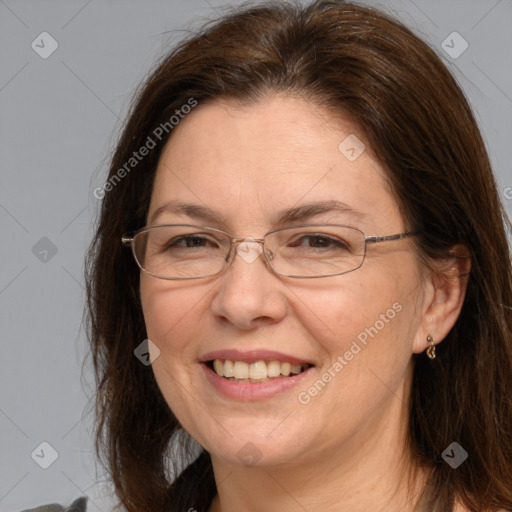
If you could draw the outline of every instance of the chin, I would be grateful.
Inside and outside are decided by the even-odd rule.
[[[289,425],[280,430],[279,421],[266,419],[259,421],[253,417],[245,419],[238,419],[232,422],[224,421],[223,426],[227,428],[225,432],[220,426],[214,430],[209,430],[206,443],[199,441],[212,456],[233,465],[250,467],[255,466],[271,466],[286,465],[292,462],[296,463],[303,454],[307,441],[303,439],[299,441],[296,430],[304,432],[305,426],[300,429],[298,425],[293,428]],[[232,433],[232,437],[227,432]],[[311,439],[312,444],[315,439]]]

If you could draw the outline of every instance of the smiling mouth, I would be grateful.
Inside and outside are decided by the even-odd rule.
[[[250,363],[242,361],[238,361],[215,359],[205,363],[210,369],[223,378],[230,381],[245,383],[262,383],[292,377],[301,373],[314,366],[310,364],[296,364],[274,360],[266,361],[263,360]]]

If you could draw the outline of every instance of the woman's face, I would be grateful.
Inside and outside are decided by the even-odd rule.
[[[151,366],[164,397],[183,427],[217,460],[239,465],[304,463],[371,446],[387,428],[403,434],[407,420],[406,405],[411,373],[411,356],[426,338],[420,323],[426,307],[420,266],[408,239],[369,245],[363,267],[343,275],[313,279],[299,279],[275,275],[266,265],[262,255],[253,260],[238,253],[227,272],[212,278],[183,281],[163,280],[141,273],[141,295],[148,337],[161,351]],[[148,224],[189,224],[218,228],[236,237],[264,238],[283,211],[322,201],[340,201],[348,207],[300,218],[296,223],[342,224],[357,227],[370,237],[403,233],[404,223],[378,162],[363,148],[354,136],[363,139],[356,126],[339,122],[304,100],[276,95],[247,108],[220,102],[197,106],[175,129],[159,161],[148,217]],[[254,370],[286,372],[286,362],[312,364],[308,371],[295,376],[274,378],[269,383],[237,382],[218,376],[204,361],[232,359],[237,376],[244,376],[245,364],[261,360],[281,363],[255,364]],[[217,212],[217,221],[166,209],[153,219],[155,211],[170,201],[200,205]]]

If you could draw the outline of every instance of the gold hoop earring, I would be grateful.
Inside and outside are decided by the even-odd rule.
[[[430,345],[426,350],[427,355],[432,361],[436,356],[436,347],[432,336],[429,334],[427,338],[427,340],[430,344]]]

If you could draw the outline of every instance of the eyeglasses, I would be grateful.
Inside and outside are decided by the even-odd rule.
[[[383,242],[399,240],[416,234],[412,232],[380,237],[368,237],[359,229],[343,225],[323,224],[307,224],[281,228],[268,232],[263,239],[245,238],[234,238],[229,234],[215,228],[183,224],[177,225],[162,225],[146,227],[122,237],[122,243],[126,246],[130,246],[135,259],[141,270],[157,278],[172,280],[198,279],[216,276],[229,267],[234,257],[234,249],[248,263],[252,263],[262,252],[266,263],[273,272],[282,276],[298,278],[312,278],[336,276],[353,271],[361,267],[365,258],[367,245]]]

